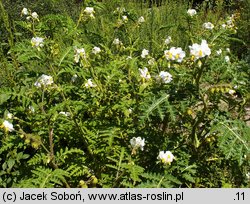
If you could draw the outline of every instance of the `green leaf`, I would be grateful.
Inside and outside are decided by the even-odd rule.
[[[192,183],[195,183],[195,179],[189,174],[187,173],[185,173],[181,176],[184,178],[188,181]]]
[[[0,95],[0,105],[1,105],[6,102],[8,101],[8,99],[12,96],[8,94],[3,94],[5,93],[1,94]]]
[[[63,54],[59,62],[58,66],[60,66],[63,61],[67,55],[68,55],[72,48],[70,47],[66,49]]]
[[[11,169],[12,169],[12,168],[15,164],[15,160],[13,159],[9,159],[7,162],[8,168]]]

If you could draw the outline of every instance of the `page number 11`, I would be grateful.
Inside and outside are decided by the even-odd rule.
[[[237,198],[233,200],[243,200],[244,202],[245,197],[244,192],[241,193],[239,192],[236,193]]]

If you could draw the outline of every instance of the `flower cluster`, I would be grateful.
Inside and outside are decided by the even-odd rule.
[[[79,48],[75,48],[74,62],[75,61],[77,63],[79,63],[80,58],[85,58],[86,56],[85,49],[83,48],[77,49]]]
[[[39,17],[37,13],[36,12],[32,12],[26,8],[23,8],[21,12],[21,16],[27,16],[26,19],[29,20],[30,20],[30,19],[39,21]]]
[[[220,49],[216,51],[216,53],[218,56],[222,54],[222,50]]]
[[[207,22],[203,24],[203,27],[206,29],[211,30],[215,27],[214,26],[211,22]]]
[[[125,23],[129,22],[128,21],[128,17],[125,15],[122,16],[122,21]]]
[[[171,82],[172,80],[172,76],[169,72],[163,71],[162,70],[159,74],[159,77],[162,82],[166,84]]]
[[[143,49],[141,55],[142,58],[147,58],[145,57],[149,55],[149,51],[147,49]]]
[[[145,20],[143,16],[140,16],[138,19],[138,24],[141,24],[145,22]]]
[[[237,92],[235,90],[231,89],[229,89],[228,92],[230,95],[233,95]]]
[[[127,11],[126,10],[124,7],[117,7],[115,11],[114,10],[114,14],[121,14]]]
[[[6,118],[8,119],[12,119],[13,118],[13,114],[9,112],[6,114]]]
[[[34,113],[35,111],[35,109],[31,104],[28,108],[28,109],[30,113]]]
[[[113,40],[113,44],[117,46],[123,46],[122,40],[121,42],[119,39],[120,38],[116,38]]]
[[[167,36],[167,37],[164,42],[166,46],[167,45],[169,44],[173,41],[172,40],[171,36]]]
[[[153,66],[156,62],[154,58],[150,58],[148,61],[148,64],[152,66],[152,64]]]
[[[93,19],[95,18],[94,14],[95,14],[94,8],[92,7],[86,7],[84,11],[83,11],[85,15]]]
[[[238,19],[238,15],[234,14],[233,14],[229,17],[228,18],[224,24],[222,24],[222,27],[226,29],[233,29],[237,30],[237,28],[235,24],[235,21],[237,17]]]
[[[42,74],[34,84],[35,86],[39,88],[43,87],[45,88],[52,85],[54,83],[53,81],[53,77],[48,75]]]
[[[173,154],[169,151],[163,152],[165,151],[160,151],[158,157],[159,160],[164,164],[168,164],[170,165],[173,161],[175,158]]]
[[[71,80],[73,83],[77,80],[78,76],[79,75],[75,74],[71,77]]]
[[[133,149],[135,150],[139,148],[140,148],[142,152],[144,149],[145,143],[145,139],[143,139],[140,137],[133,137],[130,141],[130,143]]]
[[[38,37],[34,37],[31,39],[31,43],[32,47],[36,47],[39,51],[41,47],[42,48],[44,45],[44,38]]]
[[[224,59],[226,63],[230,63],[230,58],[227,54],[227,57],[226,55]]]
[[[97,85],[92,82],[92,79],[88,79],[86,83],[85,82],[85,87],[88,88],[92,87],[96,87]]]
[[[5,120],[2,125],[1,127],[7,132],[11,132],[15,130],[14,129],[13,124],[6,120]]]
[[[170,50],[166,50],[165,49],[164,54],[167,60],[171,60],[174,61],[174,60],[178,62],[182,62],[183,59],[186,55],[184,51],[183,52],[182,48],[177,47],[179,48],[177,48],[174,47],[170,48]]]
[[[151,77],[150,73],[149,73],[147,68],[145,66],[143,69],[139,69],[140,75],[143,79],[149,80]]]
[[[102,50],[98,47],[96,46],[92,49],[92,53],[96,55],[100,53],[101,51]]]
[[[211,54],[211,50],[208,45],[206,40],[202,40],[201,44],[198,44],[196,43],[191,46],[189,46],[190,50],[190,54],[194,57],[194,61],[195,60],[202,58],[206,56],[209,56]]]
[[[21,15],[25,15],[25,16],[29,15],[30,12],[29,12],[27,8],[23,8],[21,12]]]
[[[187,14],[192,17],[196,15],[197,13],[195,9],[188,9]]]

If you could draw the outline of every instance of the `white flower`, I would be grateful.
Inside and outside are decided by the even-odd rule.
[[[116,13],[123,13],[127,10],[123,7],[117,7],[115,11],[113,12]]]
[[[133,58],[131,56],[127,56],[126,60],[131,60]]]
[[[77,64],[79,62],[80,58],[85,58],[86,56],[85,49],[84,48],[80,48],[80,49],[75,48],[75,51],[74,60]]]
[[[234,23],[235,19],[233,18],[235,18],[233,14],[230,18],[229,16],[228,19],[226,22],[226,28],[232,28],[236,25]]]
[[[86,14],[90,15],[95,13],[94,8],[92,7],[86,7],[84,11]]]
[[[97,54],[101,52],[101,49],[100,48],[95,46],[92,50],[92,53],[96,55]]]
[[[227,26],[226,24],[225,24],[223,24],[221,25],[224,30]]]
[[[142,58],[145,58],[149,53],[149,51],[145,49],[143,49],[141,55]]]
[[[231,25],[233,23],[232,19],[231,18],[225,22],[228,23],[226,24]]]
[[[14,131],[13,124],[6,120],[5,120],[2,125],[3,128],[8,132],[9,131],[10,132]]]
[[[149,65],[154,65],[155,63],[155,59],[153,58],[151,58],[148,62]]]
[[[224,58],[226,63],[229,63],[230,61],[230,57],[229,56],[225,56],[225,58]]]
[[[38,14],[35,12],[34,11],[31,15],[33,19],[38,20]]]
[[[128,21],[128,17],[125,15],[123,15],[122,18],[123,21],[126,22]]]
[[[197,14],[196,10],[194,9],[188,9],[187,14],[192,17]]]
[[[196,60],[200,58],[202,58],[206,56],[208,56],[212,53],[211,52],[210,48],[209,48],[206,40],[202,40],[202,42],[203,43],[199,44],[196,43],[191,46],[189,46],[190,50],[190,54],[195,57],[193,58]]]
[[[222,50],[220,49],[216,51],[217,56],[218,55],[221,55],[222,54]]]
[[[172,161],[173,163],[173,159],[175,159],[174,155],[169,151],[163,152],[165,151],[160,151],[158,157],[157,157],[162,163],[167,164],[171,164]]]
[[[44,46],[43,42],[44,40],[44,38],[38,37],[33,37],[31,40],[32,47],[35,47],[39,49],[39,48]]]
[[[249,171],[246,175],[247,179],[250,180],[250,173]]]
[[[174,47],[170,48],[170,50],[166,50],[165,49],[164,54],[167,60],[176,60],[178,62],[182,62],[183,59],[186,55],[184,51],[183,52],[182,48],[177,48]]]
[[[228,29],[233,28],[237,29],[235,26],[235,15],[233,14],[232,16],[227,18],[226,22],[221,26],[224,28],[230,28]]]
[[[230,48],[226,48],[226,51],[230,53]]]
[[[75,82],[78,77],[77,74],[74,74],[71,79],[72,82]]]
[[[97,85],[92,82],[92,79],[88,79],[88,80],[85,84],[86,89],[87,88],[92,87],[96,87]]]
[[[90,17],[91,18],[95,18],[94,15],[95,12],[93,7],[86,7],[84,11],[84,13]]]
[[[71,115],[70,114],[69,112],[65,112],[62,111],[58,113],[67,117]]]
[[[13,118],[13,114],[8,112],[6,116],[7,119],[12,119]]]
[[[167,45],[171,43],[172,41],[171,36],[169,36],[165,39],[164,43],[165,41],[165,45]]]
[[[231,89],[227,92],[231,95],[233,95],[235,92],[235,90]]]
[[[35,86],[39,88],[44,87],[46,87],[51,85],[55,82],[53,82],[53,78],[50,76],[43,74],[42,74],[34,84]]]
[[[144,137],[143,139],[140,137],[133,137],[130,141],[130,143],[133,149],[135,149],[139,148],[143,151],[145,145],[145,141]]]
[[[211,22],[207,22],[203,24],[203,27],[206,29],[211,30],[215,27],[214,26]]]
[[[143,16],[142,16],[138,18],[138,23],[141,24],[145,22],[145,20]]]
[[[113,44],[118,45],[122,45],[122,42],[118,39],[120,38],[117,38],[113,40]]]
[[[141,77],[147,80],[149,80],[151,78],[150,73],[149,73],[147,68],[145,66],[144,69],[139,69],[140,75]]]
[[[159,76],[163,83],[167,83],[166,84],[171,82],[172,80],[172,76],[169,72],[163,71],[162,70],[159,74]]]
[[[31,113],[34,113],[35,112],[35,108],[34,107],[30,105],[28,108]]]
[[[27,8],[23,8],[21,12],[22,15],[28,15],[29,13],[28,9]]]

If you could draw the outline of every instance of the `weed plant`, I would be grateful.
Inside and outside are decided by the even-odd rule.
[[[191,8],[187,1],[163,1],[162,6],[149,8],[143,1],[102,1],[86,0],[79,3],[61,0],[45,1],[18,1],[14,7],[12,2],[0,0],[0,7],[0,150],[0,187],[109,187],[129,187],[133,188],[156,187],[208,187],[249,187],[250,171],[249,161],[250,153],[249,101],[250,77],[248,52],[237,47],[242,45],[249,48],[247,39],[241,29],[247,30],[247,15],[245,11],[246,5],[240,5],[240,9],[224,9],[222,0],[209,9],[202,4],[196,8]]]

